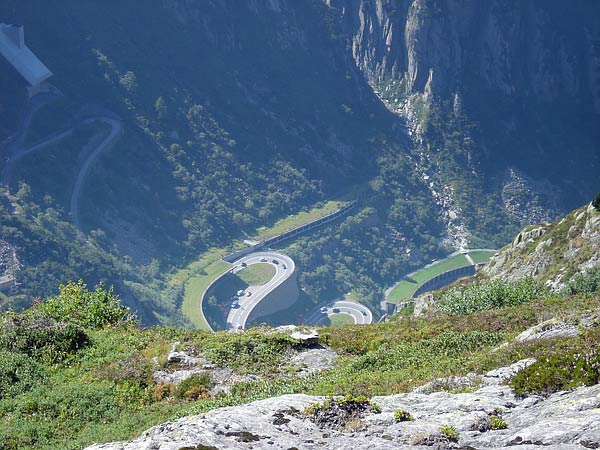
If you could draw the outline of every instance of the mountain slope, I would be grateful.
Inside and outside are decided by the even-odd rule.
[[[65,226],[72,221],[68,200],[87,145],[104,132],[100,125],[82,126],[90,115],[106,114],[120,118],[125,132],[91,167],[80,194],[78,215],[83,233],[96,241],[103,257],[120,263],[87,282],[105,281],[136,287],[124,298],[158,312],[156,317],[177,319],[182,296],[165,278],[213,247],[224,248],[289,215],[342,195],[360,198],[354,215],[298,241],[287,249],[302,267],[301,284],[314,302],[352,292],[375,307],[385,288],[423,262],[469,244],[484,247],[504,245],[525,223],[549,219],[591,198],[598,166],[597,91],[597,5],[578,3],[572,9],[558,1],[530,3],[441,0],[316,1],[260,0],[246,3],[224,0],[198,3],[186,0],[152,0],[140,5],[85,0],[68,4],[54,0],[40,4],[6,0],[0,7],[2,21],[25,24],[27,42],[55,74],[51,81],[63,95],[36,113],[26,138],[28,145],[64,129],[75,128],[72,137],[20,160],[8,187],[16,194],[26,182],[29,203],[57,212],[56,219]],[[25,248],[17,249],[24,267],[40,278],[20,284],[23,302],[55,290],[55,280],[66,281],[79,271],[79,264],[62,256],[69,244],[58,234],[59,253],[42,243],[43,260],[38,260]],[[0,111],[2,140],[18,131],[20,123],[8,111],[26,111],[24,86],[7,65],[1,66],[3,83],[12,88],[3,94]]]
[[[566,282],[577,274],[585,273],[600,263],[600,212],[590,204],[570,213],[559,221],[548,224],[542,224],[528,227],[518,234],[511,244],[504,248],[494,257],[490,261],[483,271],[486,276],[510,280],[533,276],[555,289],[560,289],[564,287]]]
[[[340,26],[346,31],[355,63],[391,111],[407,119],[421,158],[420,165],[432,180],[434,190],[447,193],[446,209],[459,215],[459,222],[473,235],[493,240],[493,234],[507,240],[514,232],[496,223],[527,223],[555,218],[587,200],[595,188],[595,179],[600,163],[596,148],[600,138],[596,124],[600,114],[600,12],[598,5],[584,2],[536,1],[525,4],[517,1],[497,0],[488,2],[447,0],[375,1],[327,0],[326,4],[339,16]],[[465,237],[455,229],[457,239]]]
[[[270,441],[300,448],[317,442],[322,446],[390,444],[397,446],[447,445],[450,439],[458,439],[463,445],[479,448],[502,448],[530,440],[552,448],[589,448],[599,442],[595,428],[600,360],[599,282],[593,291],[577,295],[553,294],[501,298],[503,306],[486,305],[486,299],[472,299],[470,313],[444,313],[434,308],[422,317],[398,315],[381,324],[318,328],[319,343],[314,346],[289,334],[299,329],[258,327],[240,333],[188,330],[169,327],[137,327],[113,293],[100,288],[90,292],[80,283],[62,287],[59,296],[37,302],[34,308],[0,315],[0,445],[8,448],[77,449],[99,442],[134,440],[124,444],[105,444],[110,448],[144,448],[149,444],[179,449],[186,446],[248,447],[271,446]],[[481,281],[479,287],[489,285],[498,298],[507,294],[494,288],[498,282]],[[557,239],[547,249],[565,245]],[[509,290],[522,284],[508,282]]]

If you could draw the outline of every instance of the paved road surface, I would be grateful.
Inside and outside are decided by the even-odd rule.
[[[269,282],[262,286],[254,288],[250,287],[246,289],[246,294],[239,299],[240,308],[232,308],[229,313],[227,320],[228,326],[231,331],[241,330],[245,328],[248,318],[255,307],[275,288],[285,281],[294,274],[295,268],[295,263],[291,258],[285,255],[273,252],[265,251],[248,254],[234,262],[233,272],[236,273],[244,269],[241,265],[244,263],[248,266],[265,262],[260,259],[266,259],[266,262],[274,266],[276,272],[273,278]],[[252,293],[252,296],[247,296],[248,291]],[[273,263],[274,259],[279,263]]]
[[[96,117],[84,121],[84,123],[99,122],[105,123],[111,127],[111,132],[92,152],[84,162],[79,171],[72,192],[70,203],[70,210],[74,225],[80,230],[79,212],[78,209],[78,200],[83,183],[88,174],[90,168],[101,153],[112,146],[119,138],[124,130],[121,122],[113,118],[105,117]]]
[[[65,138],[73,133],[73,129],[69,129],[50,137],[29,148],[19,148],[15,154],[7,161],[2,171],[1,180],[2,185],[8,189],[14,163],[21,159],[28,154],[38,151]]]
[[[326,317],[338,313],[345,313],[351,315],[354,320],[355,324],[368,324],[372,323],[373,319],[372,313],[365,305],[355,302],[344,300],[337,300],[326,305],[327,311],[325,312],[321,312],[320,307],[316,309],[311,314],[304,322],[308,325],[324,325]]]
[[[75,226],[80,229],[80,224],[78,210],[78,200],[84,181],[87,176],[92,165],[101,153],[112,146],[116,142],[123,132],[123,128],[122,124],[119,120],[109,117],[97,116],[85,120],[81,123],[103,122],[111,127],[111,132],[90,154],[84,162],[79,170],[73,189],[70,202],[70,210]],[[13,149],[0,174],[0,182],[9,192],[10,181],[15,163],[28,154],[36,152],[62,140],[73,133],[76,126],[70,128],[56,133],[48,137],[42,141],[28,148],[23,147],[24,136],[31,121],[32,114],[30,114],[24,124],[24,128],[18,141]],[[92,139],[96,138],[96,134]]]

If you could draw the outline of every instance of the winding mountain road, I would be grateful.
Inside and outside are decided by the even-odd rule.
[[[9,191],[9,186],[13,168],[14,168],[14,164],[25,156],[43,149],[65,138],[73,133],[74,129],[72,128],[51,136],[36,144],[29,148],[25,148],[19,147],[15,152],[6,162],[1,173],[0,180],[3,186]]]
[[[354,320],[354,324],[369,324],[373,322],[372,312],[365,305],[355,302],[344,300],[337,300],[326,305],[326,306],[315,309],[305,321],[306,325],[323,325],[326,318],[332,315],[341,313],[350,315]],[[321,308],[326,308],[326,311],[321,311]]]
[[[232,307],[229,312],[227,318],[228,329],[233,332],[245,330],[248,320],[253,311],[262,300],[276,288],[295,274],[295,264],[292,258],[282,254],[268,251],[262,251],[249,254],[235,261],[233,267],[219,278],[229,273],[237,273],[254,264],[265,263],[271,264],[275,269],[275,274],[270,281],[261,286],[249,286],[239,298],[239,307]],[[356,302],[344,300],[337,300],[324,306],[317,307],[305,321],[306,325],[324,325],[328,316],[341,313],[350,315],[353,319],[355,324],[369,324],[373,322],[372,312],[366,306]],[[209,285],[203,296],[211,289]],[[217,278],[213,283],[219,282]],[[326,308],[325,312],[320,310]]]
[[[292,258],[282,254],[268,251],[263,251],[249,254],[234,262],[233,273],[239,272],[249,266],[260,263],[268,263],[275,267],[276,272],[272,279],[264,285],[256,287],[248,287],[245,292],[245,295],[239,298],[239,308],[231,308],[227,319],[227,323],[231,331],[244,330],[249,317],[258,304],[270,293],[294,274],[295,270],[295,264]],[[246,295],[251,292],[250,296]],[[246,267],[242,266],[244,263]]]
[[[70,203],[70,210],[74,225],[80,230],[80,225],[78,205],[79,196],[85,179],[92,165],[101,153],[111,147],[121,136],[123,132],[123,126],[121,121],[108,117],[95,117],[86,120],[82,123],[102,122],[110,126],[111,130],[110,134],[96,147],[86,159],[82,165],[78,173],[72,192]]]
[[[90,169],[100,154],[110,148],[121,136],[123,132],[123,126],[121,121],[113,117],[103,116],[92,117],[81,120],[75,125],[67,129],[59,131],[30,147],[24,147],[23,141],[31,122],[32,111],[26,119],[23,125],[24,129],[21,131],[19,139],[10,151],[8,157],[0,174],[0,182],[10,194],[10,182],[15,164],[24,157],[32,153],[37,152],[60,141],[73,134],[78,125],[99,122],[107,124],[111,128],[111,132],[92,150],[81,165],[73,186],[70,202],[70,211],[74,225],[80,230],[79,210],[78,205],[80,193]],[[81,150],[85,153],[89,144],[94,142],[104,131],[93,136],[86,146]]]

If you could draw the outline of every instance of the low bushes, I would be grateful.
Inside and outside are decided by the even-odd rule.
[[[466,287],[456,287],[443,292],[438,303],[438,307],[441,311],[452,314],[461,315],[473,313],[477,311],[515,306],[548,296],[548,290],[538,282],[528,278],[523,280],[513,281],[493,280],[471,284]]]
[[[446,437],[450,442],[458,442],[460,435],[459,433],[454,426],[447,425],[443,425],[440,429],[440,433]]]
[[[524,395],[533,394],[548,395],[557,391],[570,389],[580,386],[596,384],[600,382],[600,330],[596,329],[588,332],[580,338],[574,341],[572,348],[566,351],[562,349],[555,351],[551,349],[535,363],[517,374],[511,381],[512,386],[517,394]]]
[[[203,334],[201,339],[196,340],[196,345],[205,355],[211,361],[219,365],[225,365],[241,372],[250,372],[262,375],[272,374],[285,362],[284,357],[290,349],[299,346],[298,342],[285,334],[268,334],[260,330],[250,330],[244,333],[235,333],[221,332],[214,334]]]
[[[0,349],[16,353],[24,354],[41,361],[52,364],[62,361],[88,344],[90,339],[82,328],[71,322],[59,321],[42,313],[31,310],[21,314],[7,313],[0,319]]]
[[[394,420],[396,423],[401,422],[410,421],[414,421],[414,419],[412,415],[408,411],[401,409],[399,409],[394,411]]]
[[[491,415],[490,418],[490,426],[491,430],[497,430],[506,429],[509,427],[508,426],[507,422],[497,415]]]
[[[39,304],[36,309],[44,314],[57,320],[68,318],[70,322],[74,322],[85,328],[97,329],[105,326],[128,322],[135,322],[135,318],[126,306],[121,303],[118,296],[114,294],[112,287],[107,290],[101,285],[97,286],[93,291],[89,291],[83,281],[71,282],[59,287],[60,292],[58,296],[49,299]]]
[[[577,274],[568,282],[565,288],[565,292],[567,295],[580,294],[592,294],[600,291],[600,265],[594,267],[584,274]]]
[[[209,390],[214,387],[214,383],[209,373],[204,373],[200,374],[195,374],[178,384],[174,391],[175,398],[191,400],[206,399],[211,397]]]
[[[12,353],[5,350],[0,350],[0,399],[6,397],[11,397],[22,393],[30,389],[43,378],[44,370],[42,366],[36,361],[25,355],[17,353]]]

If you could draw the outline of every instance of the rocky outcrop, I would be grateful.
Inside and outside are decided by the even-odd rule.
[[[406,120],[408,135],[418,150],[415,165],[427,167],[428,184],[446,227],[446,245],[460,249],[471,236],[481,232],[468,207],[475,202],[472,192],[494,191],[497,207],[483,203],[474,209],[496,208],[501,205],[505,219],[515,226],[554,219],[584,201],[595,188],[595,172],[589,169],[600,163],[593,150],[598,139],[594,125],[587,125],[587,119],[600,113],[600,2],[577,9],[562,1],[524,2],[512,0],[323,0],[330,11],[338,16],[355,64],[388,109]],[[460,133],[464,155],[457,162],[461,169],[452,172],[445,159],[439,160],[440,142],[431,143],[439,110],[463,123],[450,132]],[[565,147],[574,152],[565,165]],[[468,185],[470,190],[467,202],[462,191]],[[444,149],[450,160],[455,149]],[[447,124],[453,120],[443,116],[442,120]],[[461,184],[455,180],[464,177]]]
[[[560,337],[564,338],[577,336],[581,330],[576,324],[563,322],[554,318],[543,322],[520,333],[515,339],[516,342],[524,342],[543,339],[550,339]]]
[[[370,81],[376,83],[386,78],[404,79],[407,93],[424,93],[429,88],[440,93],[444,91],[452,93],[463,90],[465,78],[478,73],[479,79],[468,80],[508,95],[530,93],[548,101],[564,96],[570,97],[588,92],[596,93],[596,76],[589,74],[587,68],[597,66],[596,36],[600,30],[600,21],[558,1],[524,4],[503,0],[486,1],[466,0],[323,0],[328,7],[339,14],[352,42],[352,54],[357,65]],[[581,20],[584,28],[576,30],[555,25],[567,17]],[[551,52],[548,46],[549,41],[557,44]],[[528,60],[532,64],[521,64]]]
[[[332,426],[325,417],[312,421],[304,412],[306,408],[318,402],[323,402],[325,398],[305,395],[288,395],[254,402],[246,405],[218,409],[204,414],[184,418],[152,428],[131,442],[92,445],[88,450],[110,450],[257,449],[395,449],[454,448],[501,449],[518,448],[522,450],[541,448],[548,450],[568,450],[600,448],[600,385],[579,388],[570,392],[560,392],[545,398],[534,396],[523,398],[515,396],[507,386],[499,384],[530,362],[525,361],[516,365],[486,374],[484,386],[472,393],[453,394],[448,392],[412,393],[373,398],[372,402],[379,406],[354,417],[352,421]],[[459,435],[456,443],[440,430],[446,425],[453,427]],[[393,414],[398,410],[408,411],[414,420],[396,421]],[[498,418],[506,423],[506,429],[497,429]]]
[[[600,263],[600,212],[596,211],[591,205],[587,206],[574,211],[558,222],[533,226],[527,228],[517,235],[513,242],[493,257],[482,273],[489,277],[513,280],[533,276],[542,281],[555,290],[559,290],[563,288],[566,281],[576,273],[583,273]]]

